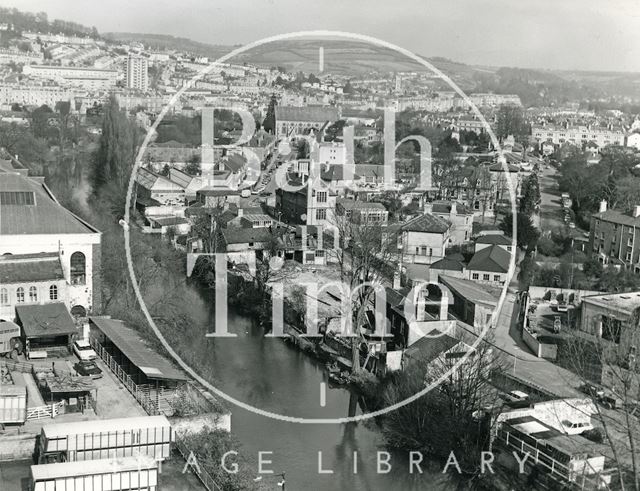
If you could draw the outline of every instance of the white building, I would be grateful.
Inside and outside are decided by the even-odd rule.
[[[22,73],[34,78],[53,80],[61,84],[77,86],[92,90],[99,88],[109,88],[115,86],[118,78],[118,72],[115,70],[101,69],[90,67],[76,67],[64,66],[42,65],[25,65]]]
[[[0,104],[5,105],[10,105],[14,103],[30,106],[36,106],[47,105],[53,109],[58,101],[71,101],[77,96],[81,95],[81,91],[54,85],[0,85]]]
[[[148,60],[146,57],[129,55],[126,66],[126,87],[146,92],[148,89]]]
[[[27,270],[29,274],[23,280],[27,283],[33,279],[33,285],[18,286],[10,291],[6,285],[0,292],[3,318],[15,318],[14,306],[29,303],[42,303],[51,298],[64,301],[74,314],[83,315],[101,304],[100,279],[101,235],[99,231],[60,205],[41,178],[29,178],[25,169],[12,169],[10,163],[2,162],[0,169],[0,255],[20,255],[21,259],[28,260],[31,254],[34,262]],[[59,277],[43,278],[31,278],[40,270],[39,265],[44,256],[52,254],[58,256],[59,266],[66,286],[63,299],[60,285],[59,297],[53,294],[49,286],[58,285]],[[45,280],[51,280],[51,285],[43,286],[38,283]],[[17,283],[20,278],[13,278],[11,283]]]
[[[585,145],[591,141],[595,143],[601,148],[607,145],[623,145],[625,140],[625,133],[622,128],[586,126],[557,126],[545,125],[532,127],[532,136],[538,143],[548,141],[550,141],[557,145],[564,143],[570,143],[576,145]]]

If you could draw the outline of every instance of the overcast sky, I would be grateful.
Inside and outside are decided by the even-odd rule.
[[[122,31],[172,34],[214,44],[241,44],[276,34],[300,30],[323,29],[340,30],[371,35],[427,56],[442,56],[467,63],[503,66],[595,70],[640,71],[640,0],[314,0],[0,0],[0,5],[14,7],[28,11],[46,11],[50,19],[59,18],[97,27],[100,32]]]

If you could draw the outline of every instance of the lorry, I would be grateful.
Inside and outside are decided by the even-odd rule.
[[[23,344],[21,338],[21,327],[11,321],[4,321],[0,321],[0,355],[5,356],[9,356],[13,359],[17,359],[18,355],[22,354],[23,350]]]

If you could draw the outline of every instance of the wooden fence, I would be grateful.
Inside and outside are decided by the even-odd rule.
[[[33,373],[33,369],[34,365],[31,363],[22,362],[6,359],[0,361],[0,366],[5,366],[10,371],[16,371],[24,373],[29,373],[29,374]]]
[[[136,384],[128,374],[120,366],[116,361],[108,352],[97,340],[92,338],[90,341],[92,346],[98,355],[105,363],[111,371],[133,396],[149,415],[156,415],[160,414],[156,402],[149,396],[149,387]]]
[[[35,420],[47,418],[54,418],[61,413],[64,406],[64,402],[57,402],[59,403],[54,403],[36,407],[32,407],[27,409],[27,420]]]
[[[167,390],[156,393],[155,401],[151,396],[151,389],[146,385],[138,385],[131,378],[120,366],[101,344],[96,339],[91,338],[90,343],[100,358],[102,359],[112,372],[125,386],[143,408],[150,415],[156,415],[160,414],[160,408],[166,405],[166,399],[170,396],[174,394],[174,391]],[[208,491],[222,491],[222,488],[218,485],[210,474],[200,465],[196,466],[192,466],[192,470]],[[175,445],[176,448],[188,463],[191,454],[195,455],[180,438],[176,436]]]

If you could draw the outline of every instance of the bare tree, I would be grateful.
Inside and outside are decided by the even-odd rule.
[[[581,326],[582,331],[576,331],[565,343],[566,348],[565,359],[570,360],[568,367],[580,377],[584,383],[582,388],[592,399],[597,409],[597,419],[602,429],[604,441],[611,451],[611,455],[617,468],[619,488],[640,491],[640,364],[637,359],[636,349],[640,344],[640,306],[626,319],[603,317],[602,321],[593,326]],[[591,330],[592,334],[585,333]]]
[[[372,307],[375,294],[378,289],[384,288],[384,284],[394,267],[394,247],[397,242],[397,235],[387,233],[382,225],[378,222],[369,221],[367,215],[355,215],[347,216],[346,212],[342,214],[336,213],[333,219],[333,225],[339,238],[338,248],[331,251],[339,266],[341,279],[350,294],[347,310],[341,314],[351,318],[352,340],[351,344],[353,371],[357,372],[361,369],[359,348],[364,340],[363,330],[367,328],[374,329],[370,324],[369,318],[366,314]]]

